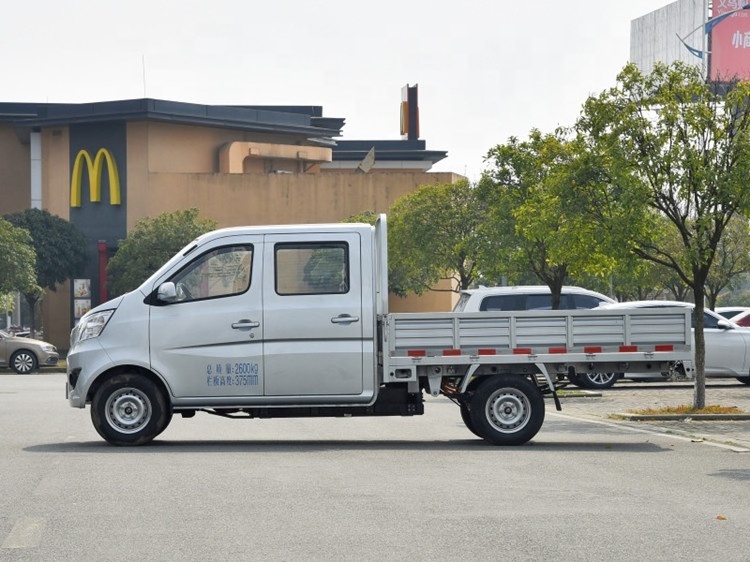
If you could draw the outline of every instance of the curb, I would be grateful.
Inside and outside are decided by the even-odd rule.
[[[616,413],[610,415],[611,418],[632,421],[656,421],[660,420],[665,421],[735,421],[750,420],[750,414],[657,414],[640,414]]]

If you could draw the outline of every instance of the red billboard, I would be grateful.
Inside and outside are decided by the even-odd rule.
[[[713,0],[712,17],[709,21],[711,37],[710,44],[710,80],[715,81],[727,82],[737,78],[750,81],[750,9],[743,9],[746,5],[750,4],[750,0]],[[721,15],[731,13],[728,17],[717,20]]]

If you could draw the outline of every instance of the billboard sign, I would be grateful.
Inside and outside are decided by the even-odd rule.
[[[710,41],[710,81],[727,82],[735,79],[750,80],[750,9],[743,9],[746,5],[750,4],[750,0],[713,0],[712,20],[716,22],[710,29],[711,36]],[[732,13],[727,17],[717,20],[720,16]]]

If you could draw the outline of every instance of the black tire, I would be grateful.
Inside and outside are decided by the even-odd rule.
[[[11,356],[10,365],[13,371],[18,374],[28,374],[38,369],[38,361],[35,354],[28,350],[18,350]]]
[[[545,416],[545,407],[543,395],[539,388],[527,378],[516,375],[499,375],[487,379],[476,390],[471,400],[470,411],[472,424],[479,436],[495,445],[520,445],[526,443],[536,435],[541,427]]]
[[[479,437],[482,437],[475,428],[473,423],[471,419],[471,415],[469,405],[465,403],[460,403],[460,410],[462,419],[466,427],[475,435]]]
[[[618,373],[602,373],[589,372],[585,373],[578,373],[577,376],[580,382],[581,383],[577,383],[579,387],[590,389],[607,389],[612,387],[617,381],[619,377]]]
[[[569,374],[567,375],[566,375],[569,381],[574,385],[580,387],[582,387],[582,383],[580,377],[576,374]]]
[[[93,398],[91,408],[91,416],[93,424],[100,436],[113,445],[123,446],[132,445],[142,445],[151,441],[165,429],[171,420],[172,415],[164,395],[154,382],[144,375],[136,374],[120,374],[106,380],[96,392]]]
[[[742,383],[746,385],[750,385],[750,376],[746,377],[736,377],[737,380]]]

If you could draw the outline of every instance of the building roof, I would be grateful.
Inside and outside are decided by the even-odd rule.
[[[361,161],[374,146],[378,161],[421,161],[435,163],[446,157],[447,151],[426,150],[425,140],[340,140],[345,122],[345,118],[325,117],[321,106],[207,105],[146,98],[138,99],[83,103],[26,103],[0,102],[0,122],[13,123],[21,140],[26,140],[30,131],[48,127],[121,121],[140,121],[145,120],[236,129],[256,133],[303,135],[309,142],[333,147],[333,161]]]

